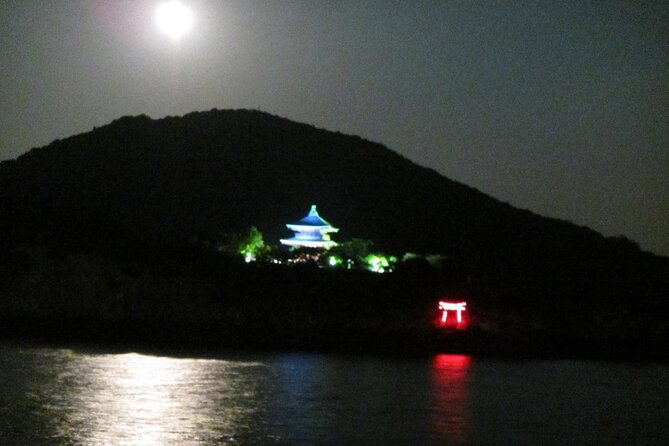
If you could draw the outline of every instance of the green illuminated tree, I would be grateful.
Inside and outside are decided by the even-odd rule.
[[[238,233],[233,233],[223,234],[221,237],[222,240],[217,244],[217,251],[233,256],[242,256],[248,262],[259,260],[266,260],[271,255],[272,247],[265,244],[262,233],[253,225],[246,234]]]
[[[358,238],[354,238],[349,241],[345,241],[330,249],[329,253],[334,256],[342,260],[344,264],[354,266],[364,264],[364,258],[369,255],[370,249],[373,244],[373,241]]]
[[[244,256],[244,257],[247,262],[265,259],[270,251],[270,247],[265,244],[262,233],[254,226],[252,226],[249,231],[248,235],[243,237],[242,238],[239,245],[239,253]]]
[[[369,270],[375,272],[381,273],[388,272],[392,271],[395,263],[397,262],[397,258],[393,256],[389,256],[384,254],[378,253],[369,253],[363,260]]]

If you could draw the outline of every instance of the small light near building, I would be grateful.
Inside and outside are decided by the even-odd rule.
[[[439,321],[439,325],[446,328],[466,329],[468,325],[468,319],[465,314],[467,302],[459,302],[439,301],[438,308],[442,313]]]

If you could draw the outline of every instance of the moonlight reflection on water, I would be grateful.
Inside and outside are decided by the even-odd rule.
[[[65,404],[65,415],[58,430],[61,438],[76,438],[86,444],[101,444],[146,445],[204,443],[234,441],[236,434],[250,428],[248,419],[263,403],[255,389],[259,382],[252,377],[266,368],[259,363],[158,357],[134,354],[84,356],[76,365],[81,380],[63,382],[63,390],[69,394]],[[59,375],[63,378],[71,376],[66,373]],[[240,369],[256,369],[246,371],[241,374]]]

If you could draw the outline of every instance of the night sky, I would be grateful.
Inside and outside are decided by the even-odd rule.
[[[216,108],[252,108],[380,142],[410,159],[518,207],[592,227],[606,235],[625,235],[652,252],[669,255],[669,2],[562,1],[546,2],[440,1],[317,1],[181,0],[193,9],[193,29],[177,41],[159,32],[154,19],[158,0],[42,1],[0,1],[0,160],[12,159],[34,147],[109,123],[120,116],[146,114],[154,118]]]

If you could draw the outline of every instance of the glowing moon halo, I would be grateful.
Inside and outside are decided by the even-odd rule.
[[[191,10],[185,5],[178,0],[170,0],[160,4],[157,8],[156,13],[156,21],[158,28],[172,40],[178,40],[186,34],[191,28],[193,20],[193,15]]]

